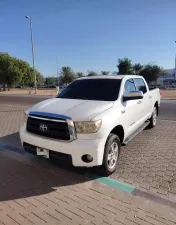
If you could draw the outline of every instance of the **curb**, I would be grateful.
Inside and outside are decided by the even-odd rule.
[[[176,97],[175,99],[173,98],[161,98],[161,100],[175,100],[176,102]]]

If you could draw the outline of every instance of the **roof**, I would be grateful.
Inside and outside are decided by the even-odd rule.
[[[82,77],[78,79],[122,79],[128,76],[131,78],[134,77],[132,78],[140,77],[142,76],[134,75],[100,75],[96,76],[92,76]]]

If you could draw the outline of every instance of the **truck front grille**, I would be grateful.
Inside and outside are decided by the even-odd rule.
[[[47,121],[45,118],[30,117],[29,115],[27,123],[27,131],[31,133],[32,133],[45,137],[62,140],[67,141],[71,140],[70,139],[70,134],[68,125],[69,124],[65,121],[56,120],[54,121],[48,119]]]

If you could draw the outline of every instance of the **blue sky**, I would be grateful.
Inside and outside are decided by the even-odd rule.
[[[150,62],[154,62],[165,68],[174,68],[174,55],[176,52],[176,44],[174,43],[176,39],[176,0],[0,0],[0,51],[7,52],[14,56],[18,57],[27,61],[31,64],[32,60],[31,52],[30,37],[29,20],[25,19],[24,15],[30,15],[33,20],[33,25],[36,68],[45,76],[51,76],[56,74],[56,57],[58,57],[59,69],[63,66],[71,66],[74,71],[81,71],[94,70],[98,72],[102,70],[115,71],[118,58],[129,57],[134,63],[139,62],[143,64]]]

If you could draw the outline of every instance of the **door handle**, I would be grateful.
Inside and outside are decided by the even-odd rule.
[[[141,104],[142,102],[143,101],[138,101],[137,104]]]

